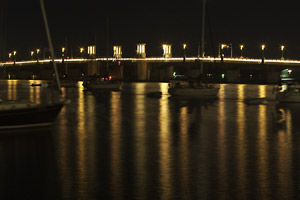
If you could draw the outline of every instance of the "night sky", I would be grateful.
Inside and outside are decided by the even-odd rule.
[[[123,57],[135,57],[136,43],[146,43],[146,52],[148,57],[162,55],[161,44],[166,43],[172,44],[173,57],[182,56],[182,44],[187,43],[187,56],[196,56],[198,44],[201,40],[201,33],[202,1],[198,0],[172,1],[168,0],[136,1],[117,0],[113,1],[91,0],[45,0],[45,5],[55,48],[58,52],[61,47],[67,45],[70,55],[71,51],[74,56],[78,55],[79,47],[88,45],[96,42],[97,48],[97,56],[106,56],[107,24],[109,18],[109,54],[112,55],[112,45],[121,45],[123,49]],[[245,44],[244,57],[261,57],[260,44],[266,43],[265,58],[281,58],[280,45],[286,45],[285,57],[293,59],[300,59],[300,43],[299,38],[300,34],[300,12],[298,12],[297,1],[288,0],[279,2],[268,0],[238,0],[207,0],[207,9],[205,45],[206,55],[213,56],[217,55],[219,43],[233,43],[233,56],[240,56],[239,45]],[[31,50],[48,46],[40,7],[39,0],[1,0],[1,26],[2,50],[7,52],[17,49],[19,59],[29,59]],[[224,53],[229,55],[229,51]]]

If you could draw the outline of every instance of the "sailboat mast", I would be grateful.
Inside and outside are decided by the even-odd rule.
[[[106,68],[108,74],[108,67],[109,69],[108,64],[109,50],[109,19],[107,16],[107,25],[106,40],[107,38],[106,45],[106,49],[107,57]]]
[[[202,28],[201,43],[201,58],[204,58],[205,50],[204,52],[205,38],[205,14],[206,0],[202,0],[203,3],[202,8],[203,6],[202,13]],[[203,60],[199,63],[201,64],[200,73],[202,76],[203,70]]]
[[[50,32],[47,19],[46,13],[44,5],[44,1],[42,0],[40,0],[41,8],[43,16],[45,26],[46,30],[47,37],[49,45],[51,56],[52,60],[55,73],[57,83],[59,91],[61,92],[61,86],[59,77],[57,68],[56,64],[55,59],[54,49],[52,43]]]

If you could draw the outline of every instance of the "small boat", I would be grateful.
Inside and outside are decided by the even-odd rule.
[[[51,126],[54,121],[62,108],[65,105],[64,101],[56,103],[41,105],[32,102],[26,101],[0,101],[0,130],[5,130],[18,129],[38,127]]]
[[[276,95],[276,98],[279,102],[284,103],[300,103],[300,84],[296,84],[297,83],[293,84],[284,84],[281,86],[280,86],[278,91]]]
[[[112,90],[117,91],[122,89],[123,82],[107,81],[85,81],[83,84],[84,87],[88,90]]]
[[[161,98],[162,94],[162,92],[149,92],[151,93],[147,93],[147,97],[152,98]]]
[[[104,77],[98,76],[94,76],[84,81],[82,85],[88,90],[110,90],[117,91],[122,90],[123,83],[124,82],[118,79],[115,79],[110,76]]]
[[[171,79],[169,83],[169,87],[168,91],[171,95],[176,96],[196,97],[197,98],[216,98],[218,97],[219,87],[213,86],[215,85],[201,83],[201,82],[194,79],[190,79],[182,75],[178,76],[178,75],[173,79]]]
[[[41,83],[39,84],[32,83],[31,86],[35,87],[36,86],[41,86],[42,84]]]

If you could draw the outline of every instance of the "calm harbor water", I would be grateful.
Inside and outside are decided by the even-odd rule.
[[[63,96],[72,101],[63,108],[53,126],[48,129],[29,130],[25,133],[0,133],[0,199],[7,199],[114,199],[287,199],[300,199],[300,159],[300,137],[300,104],[280,105],[274,100],[258,105],[249,105],[244,103],[244,99],[260,97],[274,98],[273,85],[220,84],[219,100],[208,102],[190,99],[175,99],[168,96],[168,83],[126,83],[122,92],[95,93],[85,92],[80,82],[77,88],[63,88]],[[59,93],[46,87],[30,87],[31,81],[0,81],[0,99],[24,99],[42,103],[58,100]],[[163,94],[161,98],[150,98],[145,94],[160,90]]]

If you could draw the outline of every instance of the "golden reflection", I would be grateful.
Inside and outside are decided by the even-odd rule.
[[[13,92],[12,90],[13,96],[13,100],[17,100],[17,80],[13,80],[13,84],[12,82],[13,88],[12,87]]]
[[[7,88],[8,93],[7,96],[8,94],[7,98],[8,100],[12,100],[13,99],[12,96],[12,81],[10,80],[8,80],[8,90]]]
[[[222,101],[224,101],[225,97],[225,90],[227,86],[227,84],[220,84],[219,96],[219,100]]]
[[[15,80],[8,80],[8,91],[7,89],[8,93],[7,95],[8,100],[17,100],[17,82],[19,81]]]
[[[35,100],[34,95],[35,97],[34,92],[34,87],[30,87],[29,92],[29,100],[32,102],[34,102],[34,98]],[[30,85],[34,82],[30,80],[29,83]]]
[[[66,88],[65,87],[61,87],[61,98],[64,99],[66,98]]]
[[[29,92],[29,99],[31,102],[35,102],[35,103],[39,104],[41,103],[40,98],[40,89],[41,91],[40,87],[30,87]]]
[[[180,138],[179,148],[180,154],[180,165],[181,177],[182,195],[185,196],[185,199],[191,199],[190,192],[189,187],[190,189],[190,181],[189,183],[190,177],[189,170],[190,162],[189,150],[188,125],[189,127],[188,118],[188,108],[186,107],[182,107],[181,109],[179,121],[180,123],[180,134],[179,132]]]
[[[123,196],[122,182],[122,165],[121,161],[122,156],[121,149],[122,145],[121,126],[122,119],[121,110],[121,101],[120,94],[118,93],[111,93],[111,102],[110,107],[111,105],[110,126],[111,130],[110,134],[111,138],[111,168],[112,172],[111,175],[111,179],[113,199],[117,199],[121,196]]]
[[[278,131],[278,145],[276,149],[277,149],[278,153],[278,185],[280,185],[280,187],[278,187],[278,194],[291,194],[290,190],[293,188],[291,184],[291,182],[293,174],[291,174],[292,162],[292,145],[293,143],[291,133],[292,135],[292,117],[291,112],[289,109],[284,111],[286,111],[286,132],[282,131]],[[291,195],[290,197],[285,197],[288,199],[292,199]]]
[[[259,98],[265,98],[266,96],[266,85],[261,85],[257,86],[259,87]]]
[[[77,192],[79,199],[84,199],[85,196],[81,196],[85,194],[86,194],[88,188],[87,181],[87,175],[88,171],[87,166],[88,166],[87,159],[87,137],[86,128],[85,121],[86,123],[85,111],[84,96],[81,87],[78,87],[78,100],[77,105],[78,103],[77,114],[78,119],[77,134],[77,143],[78,141],[77,148],[77,153],[76,151],[77,157],[77,163],[78,167],[77,172],[78,183],[76,192]]]
[[[60,168],[59,172],[60,174],[60,184],[62,188],[61,189],[63,195],[63,199],[65,199],[71,196],[71,190],[72,192],[71,185],[71,181],[70,183],[71,178],[70,169],[69,171],[70,166],[69,155],[70,155],[69,148],[69,139],[68,135],[67,116],[66,106],[64,106],[61,110],[59,116],[58,115],[59,120],[57,120],[58,124],[58,132],[63,134],[56,134],[57,139],[58,143],[57,153],[58,157],[58,165]]]
[[[167,99],[162,99],[160,100],[159,121],[160,128],[159,137],[159,150],[160,172],[160,179],[161,199],[169,199],[173,192],[172,188],[171,171],[171,147],[172,139],[171,135],[169,118],[168,101]]]
[[[135,126],[135,144],[136,162],[136,173],[137,171],[136,178],[136,191],[138,195],[136,196],[141,197],[142,197],[146,195],[146,180],[147,176],[146,155],[146,149],[145,124],[146,120],[145,103],[145,95],[140,95],[136,95],[135,102],[135,120],[134,118]],[[138,83],[135,90],[140,92],[143,94],[145,93],[145,89],[146,85],[145,83]]]
[[[41,87],[34,87],[30,86],[29,93],[29,100],[33,102],[37,102],[35,103],[39,104],[41,103],[40,97]],[[29,85],[34,84],[39,84],[42,82],[34,80],[29,80]]]
[[[245,128],[246,117],[245,114],[245,105],[243,101],[245,98],[245,85],[238,85],[238,91],[237,112],[237,124],[238,128],[237,133],[237,162],[238,168],[237,166],[238,182],[238,194],[237,192],[238,199],[245,199],[246,197],[245,195],[247,194],[246,190],[247,184],[246,164],[247,160],[246,157],[246,153],[247,145],[246,147]]]
[[[162,93],[163,94],[168,94],[168,90],[169,88],[168,83],[160,83],[160,90]],[[163,95],[162,98],[168,98],[167,95]]]
[[[268,168],[269,170],[268,161],[268,156],[269,158],[268,150],[267,129],[267,118],[266,114],[267,107],[264,105],[259,105],[258,109],[258,147],[257,145],[258,151],[258,177],[259,181],[258,181],[261,192],[260,194],[262,195],[260,199],[267,199],[267,196],[268,198],[270,194],[269,187],[270,182],[269,184]],[[264,96],[263,95],[263,92],[265,87],[260,87],[260,97]]]
[[[39,87],[35,89],[35,102],[38,104],[42,103],[41,102],[40,98],[40,94],[41,88]]]
[[[217,140],[217,147],[218,151],[217,154],[219,158],[218,167],[218,176],[219,188],[222,188],[222,191],[227,191],[228,187],[227,181],[228,181],[226,177],[227,177],[226,156],[227,151],[226,140],[226,123],[225,102],[224,103],[225,96],[225,90],[227,85],[221,85],[220,88],[219,98],[223,100],[219,102],[218,125],[219,125],[218,129]],[[222,197],[221,199],[225,198],[224,196],[220,196]]]

